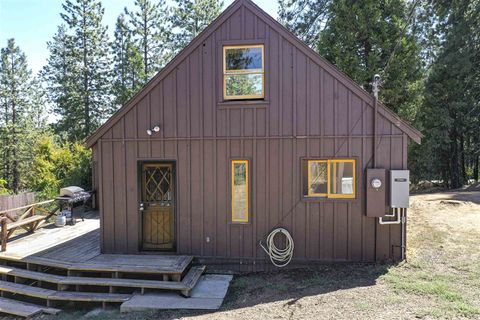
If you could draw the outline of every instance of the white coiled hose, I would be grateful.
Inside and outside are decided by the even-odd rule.
[[[268,254],[272,263],[277,267],[284,267],[289,264],[293,256],[294,246],[294,242],[292,237],[286,229],[282,228],[276,228],[266,237],[266,243],[267,249],[260,240],[260,245],[264,251]],[[286,239],[286,244],[285,248],[281,249],[275,246],[274,240],[275,236],[280,233],[284,235]]]

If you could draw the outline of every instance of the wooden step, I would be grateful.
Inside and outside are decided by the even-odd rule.
[[[42,281],[53,283],[59,283],[63,277],[47,273],[37,272],[27,270],[23,269],[6,266],[0,266],[0,275],[4,275],[15,276],[27,279]]]
[[[131,298],[131,295],[127,294],[96,293],[86,292],[76,292],[58,291],[14,283],[4,281],[0,281],[0,291],[29,296],[46,300],[73,301],[96,302],[124,302]]]
[[[29,318],[40,313],[44,313],[54,315],[58,314],[62,310],[37,305],[20,301],[9,299],[4,298],[0,298],[0,312],[22,317]]]
[[[73,271],[96,272],[108,272],[131,273],[161,274],[174,275],[181,275],[184,271],[193,262],[193,256],[175,256],[171,259],[177,262],[173,266],[168,264],[163,266],[159,265],[147,265],[141,262],[143,255],[125,255],[103,254],[94,258],[87,262],[80,263],[68,262],[40,257],[29,257],[21,262]],[[163,258],[166,259],[168,255]]]
[[[195,285],[205,269],[205,266],[197,267],[192,267],[181,282],[173,281],[144,280],[138,279],[114,278],[75,277],[71,276],[62,276],[16,268],[4,266],[0,266],[0,274],[18,277],[26,279],[41,281],[62,285],[81,285],[96,286],[119,287],[124,287],[148,289],[155,289],[180,291],[191,290]]]
[[[0,312],[12,315],[28,318],[42,313],[42,308],[40,307],[30,306],[24,305],[19,302],[10,299],[0,298]]]

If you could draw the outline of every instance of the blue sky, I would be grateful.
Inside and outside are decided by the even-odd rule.
[[[62,21],[60,16],[63,0],[0,0],[0,47],[5,47],[8,39],[13,37],[22,50],[26,53],[30,67],[34,73],[38,72],[46,62],[49,53],[47,47],[46,42],[50,40],[56,31],[57,27]],[[108,25],[110,36],[112,36],[116,18],[122,12],[124,7],[132,8],[134,0],[102,0],[105,10],[104,23]],[[271,15],[276,18],[277,14],[277,0],[254,0],[254,2]],[[232,3],[234,0],[224,0],[225,7]],[[171,1],[167,0],[167,4]]]

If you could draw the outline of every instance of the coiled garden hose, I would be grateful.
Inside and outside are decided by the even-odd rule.
[[[272,263],[277,267],[284,267],[289,264],[293,256],[294,246],[294,242],[292,237],[286,229],[282,228],[276,228],[270,232],[266,239],[266,248],[262,243],[262,241],[259,243],[262,248],[269,256]],[[276,246],[274,242],[275,236],[278,234],[283,234],[286,239],[286,244],[285,248],[281,249]]]

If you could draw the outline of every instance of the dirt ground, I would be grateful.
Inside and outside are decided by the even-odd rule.
[[[294,270],[275,273],[254,274],[235,277],[222,309],[216,312],[187,312],[169,311],[123,315],[115,311],[103,312],[88,319],[249,319],[439,319],[480,319],[480,191],[470,192],[454,192],[416,195],[411,197],[408,228],[408,261],[399,265],[328,265],[306,270]],[[79,312],[62,314],[59,319],[76,319],[82,317],[86,312]]]

